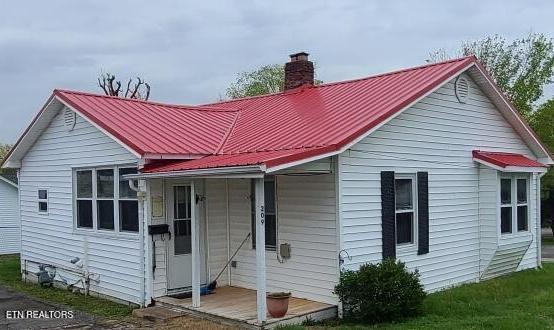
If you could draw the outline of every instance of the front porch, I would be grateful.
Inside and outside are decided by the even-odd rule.
[[[306,320],[321,320],[335,317],[337,313],[337,306],[300,298],[291,297],[289,303],[289,308],[287,314],[281,318],[272,318],[268,313],[266,321],[262,324],[259,323],[257,317],[257,307],[256,303],[257,295],[256,290],[242,288],[230,286],[216,288],[216,292],[209,295],[203,296],[201,306],[196,308],[192,306],[192,298],[186,298],[182,299],[165,296],[156,299],[156,304],[165,306],[185,312],[192,315],[238,326],[242,328],[272,328],[281,325],[301,323]]]
[[[266,175],[262,173],[244,173],[204,176],[173,175],[169,177],[162,174],[146,178],[144,185],[146,196],[144,215],[147,224],[168,231],[149,235],[147,242],[148,296],[159,304],[166,304],[203,317],[235,322],[241,326],[262,327],[285,323],[299,323],[306,319],[321,319],[335,316],[338,302],[333,290],[339,278],[335,179],[330,160],[321,160],[317,164]],[[271,319],[267,313],[266,296],[267,292],[291,292],[289,313],[283,319]],[[215,281],[219,284],[215,294],[200,296],[201,288]],[[168,296],[189,293],[191,298],[177,299]]]

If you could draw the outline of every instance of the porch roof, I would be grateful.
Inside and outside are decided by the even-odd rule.
[[[261,172],[270,172],[281,165],[294,163],[295,161],[304,160],[317,155],[324,154],[325,152],[335,150],[331,147],[324,147],[320,148],[302,148],[281,150],[265,151],[232,154],[212,155],[200,159],[188,160],[165,161],[153,162],[144,166],[142,173],[156,173],[160,174],[165,173],[185,172],[195,170],[206,169],[204,170],[212,169],[216,171],[219,169],[242,168],[247,167],[256,168]]]
[[[523,172],[545,172],[549,166],[535,160],[531,159],[524,155],[515,153],[498,152],[475,150],[473,152],[473,159],[478,162],[490,167],[499,170],[512,172],[516,171]]]

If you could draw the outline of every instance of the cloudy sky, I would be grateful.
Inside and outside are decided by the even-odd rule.
[[[152,84],[152,100],[176,103],[193,104],[216,100],[240,72],[251,70],[263,64],[284,63],[292,52],[307,50],[318,67],[318,77],[326,82],[354,78],[424,63],[430,51],[441,48],[454,51],[461,42],[497,33],[511,39],[521,37],[532,31],[554,36],[553,1],[353,1],[101,1],[12,1],[4,4],[0,16],[0,143],[14,143],[55,87],[98,92],[96,78],[100,72],[112,72],[123,78],[140,74]]]

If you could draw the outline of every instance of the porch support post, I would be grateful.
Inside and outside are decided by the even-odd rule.
[[[196,202],[195,181],[192,181],[191,186],[191,225],[192,269],[192,307],[200,307],[200,266],[201,268],[200,259],[200,245],[199,241],[200,235],[200,227],[199,222]]]
[[[257,308],[258,322],[262,323],[266,321],[266,273],[265,250],[265,209],[264,186],[264,178],[255,178],[256,224],[256,271],[257,303]]]

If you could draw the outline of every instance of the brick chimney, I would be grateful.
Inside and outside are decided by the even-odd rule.
[[[302,52],[294,54],[290,55],[290,62],[286,63],[285,68],[285,84],[284,89],[287,90],[299,87],[305,84],[314,85],[314,66],[312,62],[308,60],[309,53]]]

